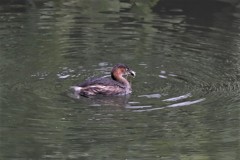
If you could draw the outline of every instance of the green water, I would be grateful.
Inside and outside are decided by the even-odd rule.
[[[12,0],[0,2],[0,136],[0,160],[24,159],[109,159],[140,160],[138,159],[183,160],[239,160],[240,128],[239,122],[240,88],[240,7],[238,2],[227,3],[220,1],[178,1],[154,0],[145,2],[141,1],[110,1],[106,0],[80,1],[75,0],[61,1],[28,0],[20,2]],[[79,83],[92,76],[108,75],[113,65],[120,62],[126,64],[137,73],[136,78],[131,79],[133,94],[128,97],[83,98],[75,99],[67,96],[66,92],[69,86]]]

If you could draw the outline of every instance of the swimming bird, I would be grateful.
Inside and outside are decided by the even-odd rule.
[[[126,76],[130,75],[134,77],[136,76],[136,73],[127,66],[128,65],[122,64],[117,64],[112,68],[111,72],[111,76],[106,77],[106,76],[95,78],[90,78],[88,79],[84,82],[70,87],[71,91],[73,91],[75,95],[76,94],[82,96],[87,97],[99,95],[113,96],[120,95],[127,95],[133,92],[132,91],[131,85],[125,77]]]

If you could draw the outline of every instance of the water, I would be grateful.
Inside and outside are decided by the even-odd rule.
[[[60,2],[52,1],[29,1],[20,3],[16,1],[2,1],[0,7],[0,99],[0,159],[136,159],[224,159],[232,160],[239,159],[239,129],[240,49],[240,8],[238,2],[227,3],[220,1],[150,1],[145,4],[140,1],[133,3],[115,1],[64,1]],[[91,76],[108,75],[112,66],[119,62],[125,63],[138,73],[136,78],[130,80],[133,86],[133,94],[128,97],[110,97],[90,99],[83,98],[77,99],[69,97],[65,93],[68,87],[82,81]]]

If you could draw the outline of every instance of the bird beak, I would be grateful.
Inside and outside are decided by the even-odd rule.
[[[129,70],[129,74],[134,77],[136,76],[136,72],[135,72],[131,70]]]

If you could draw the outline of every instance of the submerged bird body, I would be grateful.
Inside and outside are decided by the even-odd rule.
[[[124,77],[124,75],[132,75],[133,77],[135,76],[135,72],[129,69],[126,65],[122,64],[118,64],[114,66],[111,72],[111,77],[105,77],[107,76],[96,78],[91,78],[80,84],[71,87],[76,94],[87,97],[91,96],[100,95],[126,95],[131,93],[132,91],[132,89],[130,83]]]

